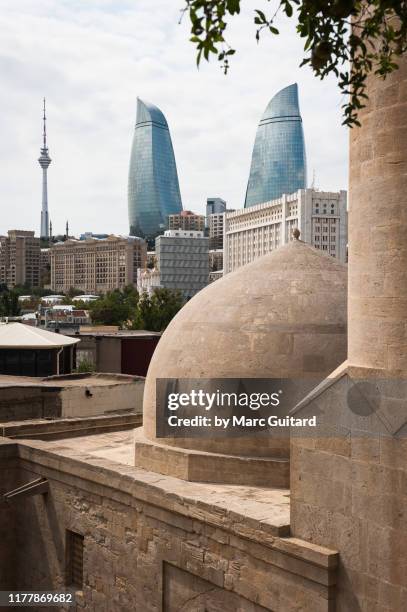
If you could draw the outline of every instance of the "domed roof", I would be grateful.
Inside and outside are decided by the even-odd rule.
[[[151,361],[146,380],[144,398],[144,434],[150,439],[155,439],[155,378],[295,378],[310,376],[320,381],[346,359],[346,300],[347,270],[345,265],[299,240],[295,240],[225,276],[206,287],[187,303],[172,321],[162,336]],[[217,440],[217,448],[227,441]],[[196,448],[200,441],[195,439],[193,443]],[[174,444],[183,446],[179,438]]]

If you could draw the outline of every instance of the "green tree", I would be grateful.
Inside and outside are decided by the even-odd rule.
[[[110,292],[89,304],[90,315],[93,323],[108,325],[117,325],[122,328],[128,321],[134,317],[135,308],[138,301],[138,292],[132,287],[126,287],[123,291],[115,290]]]
[[[12,290],[1,291],[0,298],[0,316],[19,316],[21,312],[20,305],[18,299],[19,296],[17,291]]]
[[[136,307],[139,300],[139,294],[137,290],[134,285],[128,284],[130,285],[125,286],[122,293],[125,300],[127,302],[131,305],[135,307]]]
[[[140,298],[137,305],[135,316],[132,323],[132,329],[144,329],[150,331],[163,331],[168,325],[172,319],[182,307],[184,303],[183,297],[181,292],[177,290],[172,290],[164,288],[157,288],[150,298],[145,292]]]
[[[360,124],[357,118],[359,109],[365,107],[366,93],[366,78],[371,72],[384,78],[398,67],[397,58],[407,50],[407,2],[403,0],[375,0],[371,1],[341,0],[277,0],[269,16],[261,10],[254,10],[254,22],[257,28],[256,37],[258,42],[263,31],[278,35],[278,19],[282,13],[289,18],[296,16],[298,35],[304,39],[305,55],[300,65],[308,64],[316,76],[322,79],[331,73],[336,76],[340,90],[346,97],[343,123],[351,127]],[[191,41],[196,45],[198,66],[202,58],[209,60],[211,54],[216,55],[226,74],[229,68],[229,59],[237,51],[228,45],[225,35],[229,19],[239,13],[244,0],[185,0],[185,6],[181,15],[188,14],[191,24]],[[348,69],[350,61],[352,68]]]

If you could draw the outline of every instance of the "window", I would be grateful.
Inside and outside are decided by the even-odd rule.
[[[80,534],[67,530],[66,535],[66,582],[67,586],[72,586],[82,590],[83,584],[83,560],[84,536]]]

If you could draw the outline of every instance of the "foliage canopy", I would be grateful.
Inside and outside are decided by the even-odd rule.
[[[262,10],[254,10],[254,22],[257,27],[256,36],[258,42],[263,31],[278,35],[277,20],[281,13],[290,18],[297,17],[297,32],[304,41],[304,57],[300,65],[308,64],[316,76],[322,79],[331,73],[336,76],[341,92],[347,96],[343,109],[343,124],[350,126],[359,125],[358,111],[365,106],[366,94],[366,78],[371,72],[384,78],[398,67],[397,59],[407,48],[407,2],[403,0],[375,0],[371,1],[339,0],[276,0],[269,16]],[[211,54],[216,55],[226,74],[229,68],[229,59],[237,51],[229,46],[225,37],[229,19],[239,13],[244,0],[186,0],[181,15],[188,14],[191,24],[191,41],[196,45],[198,66],[202,58],[209,60]],[[267,0],[272,6],[274,0]]]
[[[116,325],[133,329],[144,329],[150,331],[163,331],[178,311],[183,305],[184,301],[180,292],[158,287],[151,296],[142,293],[141,297],[133,286],[127,286],[123,291],[115,290],[96,300],[89,305],[90,314],[93,323],[108,325]]]

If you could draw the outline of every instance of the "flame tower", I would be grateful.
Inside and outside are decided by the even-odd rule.
[[[179,213],[182,209],[182,205],[174,152],[168,125],[166,119],[161,110],[152,104],[143,101],[137,98],[137,115],[129,169],[128,196],[130,233],[135,236],[151,238],[163,232],[168,226],[168,215]]]
[[[49,155],[48,150],[46,136],[46,116],[45,97],[43,103],[43,146],[41,149],[41,154],[38,160],[43,172],[42,193],[41,227],[40,234],[40,238],[49,238],[49,225],[48,202],[47,177],[47,170],[52,160]]]
[[[257,132],[252,157],[251,168],[246,195],[245,208],[279,198],[284,194],[291,194],[300,189],[306,189],[306,156],[302,120],[299,109],[298,92],[297,84],[292,84],[278,92],[269,103],[262,117]]]

